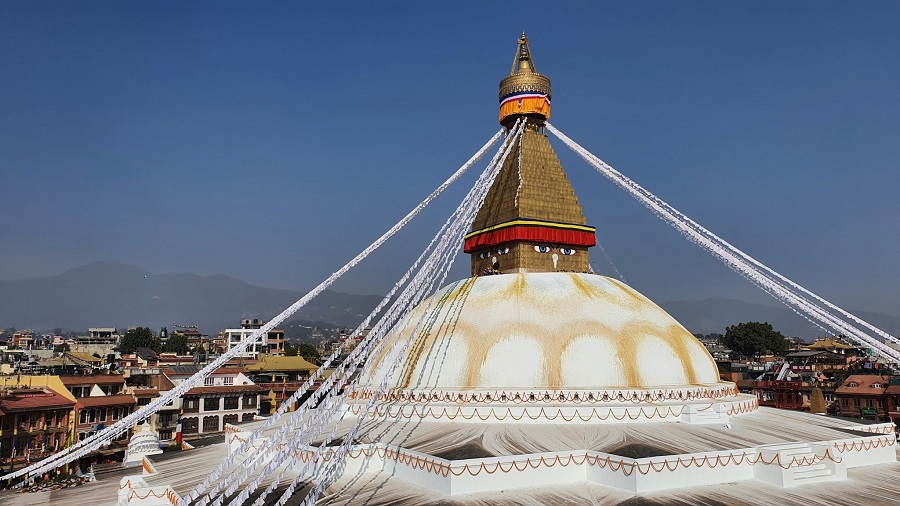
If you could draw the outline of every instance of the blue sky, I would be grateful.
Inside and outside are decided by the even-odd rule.
[[[553,79],[553,123],[569,136],[708,228],[772,267],[841,306],[900,315],[900,226],[900,141],[900,5],[893,2],[714,2],[453,3],[141,2],[2,2],[0,13],[0,280],[45,276],[99,260],[121,261],[156,272],[222,273],[264,286],[307,290],[334,271],[394,223],[466,160],[497,128],[497,82],[508,73],[518,35],[527,30],[539,71]],[[775,304],[642,208],[553,140],[601,243],[632,286],[658,301],[719,296]],[[464,193],[470,177],[335,288],[356,293],[382,293],[403,272]],[[610,272],[609,263],[596,251],[591,258],[599,271]],[[467,259],[462,257],[453,278],[465,277]]]

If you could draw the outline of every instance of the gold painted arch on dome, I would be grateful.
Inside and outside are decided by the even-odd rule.
[[[461,390],[485,388],[510,391],[532,389],[563,390],[570,389],[593,390],[649,390],[677,387],[710,387],[720,384],[717,367],[706,349],[686,330],[660,308],[628,286],[604,276],[574,273],[523,273],[467,279],[450,285],[419,306],[406,321],[397,326],[382,354],[374,357],[369,366],[369,374],[383,362],[392,363],[407,340],[412,339],[400,360],[401,368],[389,383],[390,388]],[[362,377],[361,384],[378,384],[383,377],[376,375]]]

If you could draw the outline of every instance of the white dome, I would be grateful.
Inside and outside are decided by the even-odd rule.
[[[714,360],[696,338],[657,305],[623,283],[599,275],[572,273],[522,273],[471,278],[451,284],[423,303],[393,330],[385,351],[371,359],[359,383],[364,388],[377,388],[396,359],[401,366],[387,384],[391,390],[457,390],[483,389],[512,391],[531,389],[570,390],[622,389],[659,390],[734,387],[721,381]],[[415,331],[416,336],[409,346],[403,346]]]

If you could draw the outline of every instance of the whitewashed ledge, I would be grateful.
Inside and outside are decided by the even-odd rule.
[[[567,483],[586,482],[636,493],[754,480],[785,488],[810,483],[846,480],[848,469],[897,462],[897,446],[893,423],[849,426],[845,429],[868,432],[872,435],[824,441],[768,444],[730,450],[671,455],[635,459],[597,451],[565,451],[457,460],[449,460],[387,444],[358,445],[351,447],[343,469],[343,477],[380,472],[423,486],[441,495],[451,496],[528,487],[552,486]],[[118,496],[120,506],[169,506],[177,504],[180,497],[172,487],[145,479],[156,472],[151,456],[142,462],[143,475],[122,477]],[[230,426],[228,442],[232,453],[250,433]],[[304,461],[313,455],[312,447],[295,451],[295,456]],[[335,449],[329,448],[319,459],[329,460]]]
[[[713,423],[727,423],[732,416],[739,416],[756,411],[759,407],[758,398],[747,394],[739,394],[723,399],[682,402],[678,401],[635,403],[629,401],[585,404],[542,403],[514,404],[484,402],[479,405],[467,405],[433,402],[414,404],[377,404],[367,409],[364,402],[350,402],[347,407],[347,415],[372,419],[396,419],[468,423],[490,423],[574,424],[666,422],[698,424]]]

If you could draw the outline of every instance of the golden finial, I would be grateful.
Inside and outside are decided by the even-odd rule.
[[[499,97],[501,105],[500,116],[501,125],[513,122],[516,116],[525,115],[542,120],[549,118],[551,93],[550,79],[536,72],[528,38],[524,31],[517,43],[517,47],[509,76],[501,80]]]
[[[536,72],[531,53],[528,39],[524,31],[523,32],[518,42],[516,54],[514,58],[510,74],[511,75],[521,72],[527,72],[532,73]]]

